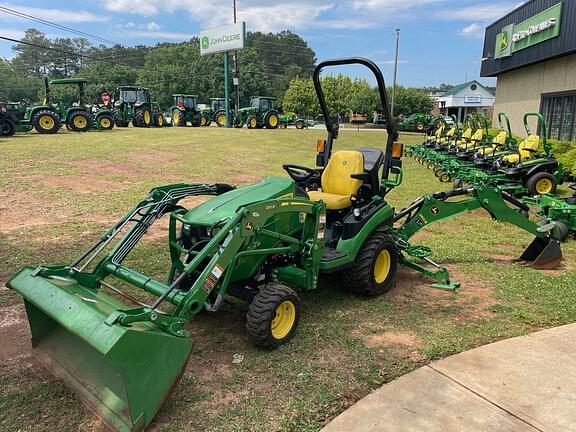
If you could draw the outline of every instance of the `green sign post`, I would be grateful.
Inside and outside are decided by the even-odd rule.
[[[556,37],[560,34],[560,26],[562,10],[562,1],[545,10],[518,24],[510,24],[502,28],[501,32],[497,35],[494,58],[498,59],[512,55],[516,52]]]

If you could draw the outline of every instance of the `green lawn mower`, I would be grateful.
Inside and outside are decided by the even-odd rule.
[[[298,116],[293,112],[287,112],[279,115],[279,127],[284,129],[290,126],[295,126],[295,128],[301,130],[306,128],[310,124],[305,119]]]
[[[540,113],[526,113],[523,118],[527,136],[517,147],[514,151],[504,151],[494,160],[489,168],[484,170],[472,169],[458,173],[457,186],[481,180],[486,182],[486,179],[511,191],[516,195],[535,195],[554,194],[558,185],[563,183],[565,175],[562,165],[552,156],[552,146],[547,141],[547,132],[545,120]],[[539,134],[532,134],[527,120],[534,116],[538,124]]]
[[[251,106],[239,109],[233,120],[234,127],[241,128],[245,123],[249,129],[259,129],[265,127],[268,129],[276,129],[279,125],[279,114],[277,110],[273,108],[273,103],[275,99],[271,97],[257,96],[250,97],[250,105]]]
[[[388,193],[402,183],[402,148],[391,117],[383,76],[372,60],[355,58],[320,62],[312,76],[324,118],[330,119],[320,79],[321,70],[331,66],[363,65],[375,74],[388,130],[385,147],[332,152],[338,133],[338,122],[326,121],[327,139],[318,141],[315,169],[291,164],[283,166],[289,177],[270,177],[254,184],[237,188],[227,184],[176,184],[156,188],[74,262],[66,265],[44,265],[23,268],[9,280],[8,287],[24,296],[35,356],[56,376],[69,386],[115,431],[142,431],[150,422],[181,375],[191,352],[193,336],[186,327],[185,322],[203,313],[216,313],[229,297],[248,303],[245,328],[257,345],[270,349],[288,343],[295,335],[302,314],[298,291],[316,289],[319,278],[335,273],[344,287],[358,294],[371,296],[387,292],[395,282],[399,265],[412,268],[432,278],[436,286],[453,290],[459,285],[449,279],[448,271],[432,261],[430,248],[409,244],[413,235],[430,223],[482,207],[493,217],[516,225],[536,237],[520,258],[538,267],[554,267],[562,257],[553,222],[544,229],[524,216],[525,205],[487,182],[471,188],[425,195],[398,212],[385,200]],[[163,282],[126,265],[125,260],[153,223],[165,215],[169,219],[168,250],[171,262]],[[190,210],[178,204],[183,198],[202,195],[213,197]]]
[[[173,94],[173,105],[170,110],[172,114],[172,126],[183,127],[189,123],[192,127],[209,126],[211,122],[210,118],[203,112],[197,108],[197,95]]]

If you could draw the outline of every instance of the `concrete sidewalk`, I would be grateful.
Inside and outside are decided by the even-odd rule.
[[[561,432],[576,431],[576,323],[520,337],[501,341],[453,356],[421,368],[381,387],[348,409],[326,426],[321,432],[491,432],[548,431]]]

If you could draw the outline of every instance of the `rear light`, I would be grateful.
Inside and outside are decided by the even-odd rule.
[[[394,142],[392,148],[392,158],[396,159],[400,159],[402,157],[403,151],[403,144],[398,142]]]
[[[5,113],[7,112],[7,109],[5,104],[0,104],[0,112]]]

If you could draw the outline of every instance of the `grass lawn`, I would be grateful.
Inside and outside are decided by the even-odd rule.
[[[302,294],[303,312],[298,333],[293,342],[273,352],[253,348],[244,330],[245,306],[233,303],[214,314],[202,314],[190,324],[195,346],[183,379],[158,414],[151,431],[317,431],[334,416],[377,387],[432,360],[505,338],[576,321],[576,242],[563,244],[565,259],[561,269],[543,272],[512,263],[532,238],[517,228],[492,221],[485,211],[479,210],[432,226],[417,236],[418,242],[434,248],[433,259],[449,268],[462,287],[455,293],[433,289],[429,281],[409,270],[400,270],[397,286],[387,295],[372,299],[358,298],[338,288],[334,280],[323,280],[318,290]],[[116,129],[111,132],[41,136],[32,133],[0,140],[3,156],[0,161],[0,286],[23,264],[68,263],[110,225],[157,185],[181,182],[214,181],[245,185],[267,175],[283,175],[282,163],[313,166],[316,140],[325,136],[323,130],[243,130],[170,128],[164,129]],[[31,357],[27,324],[19,295],[0,287],[0,430],[13,431],[101,431],[98,421],[84,413],[76,397],[48,375]],[[421,194],[446,188],[427,170],[409,159],[405,160],[405,183],[390,194],[389,201],[399,209]],[[154,232],[130,261],[149,274],[161,277],[167,260],[164,239]],[[382,147],[386,133],[343,130],[335,148]],[[239,365],[231,363],[235,352],[245,357]],[[407,135],[404,142],[417,142],[421,137]]]

